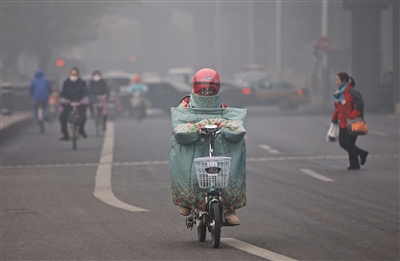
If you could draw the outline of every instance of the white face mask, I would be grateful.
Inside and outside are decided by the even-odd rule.
[[[93,81],[97,82],[100,81],[101,77],[102,76],[96,75],[94,76],[93,77]]]
[[[70,81],[72,82],[76,82],[78,80],[78,76],[69,76]]]

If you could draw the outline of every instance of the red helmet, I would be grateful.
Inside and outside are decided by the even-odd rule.
[[[195,74],[193,78],[192,83],[193,92],[200,95],[207,96],[212,96],[217,94],[220,93],[220,78],[217,72],[209,68],[205,68],[200,70]]]

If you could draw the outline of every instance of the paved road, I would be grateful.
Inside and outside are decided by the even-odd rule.
[[[185,220],[172,203],[167,159],[171,130],[170,118],[159,116],[148,118],[139,123],[129,119],[118,119],[110,125],[107,134],[96,138],[92,120],[87,123],[88,139],[79,142],[77,151],[72,151],[72,143],[56,141],[60,136],[58,123],[47,125],[47,133],[41,136],[36,126],[31,126],[2,144],[1,163],[1,260],[382,260],[399,260],[399,119],[377,115],[367,116],[370,134],[359,138],[358,145],[370,151],[366,165],[359,171],[347,171],[348,161],[344,152],[336,144],[325,142],[325,135],[329,125],[329,115],[293,115],[266,109],[250,110],[247,125],[247,206],[237,211],[241,226],[223,228],[221,247],[213,250],[209,239],[204,243],[198,243],[196,232],[186,229]]]
[[[25,128],[31,124],[32,124],[33,120],[32,119],[32,114],[29,112],[15,112],[11,114],[13,115],[5,115],[0,113],[0,144],[4,141],[8,139],[19,132],[20,130]]]

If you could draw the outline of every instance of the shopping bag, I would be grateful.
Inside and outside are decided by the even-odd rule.
[[[338,141],[339,133],[339,127],[337,123],[334,123],[332,122],[328,131],[326,135],[326,140],[330,142],[334,142]]]

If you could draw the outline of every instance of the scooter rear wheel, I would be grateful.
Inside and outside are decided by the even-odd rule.
[[[198,237],[199,242],[205,242],[206,236],[206,226],[203,221],[202,219],[198,219],[197,222],[199,222],[197,227],[197,231]]]

